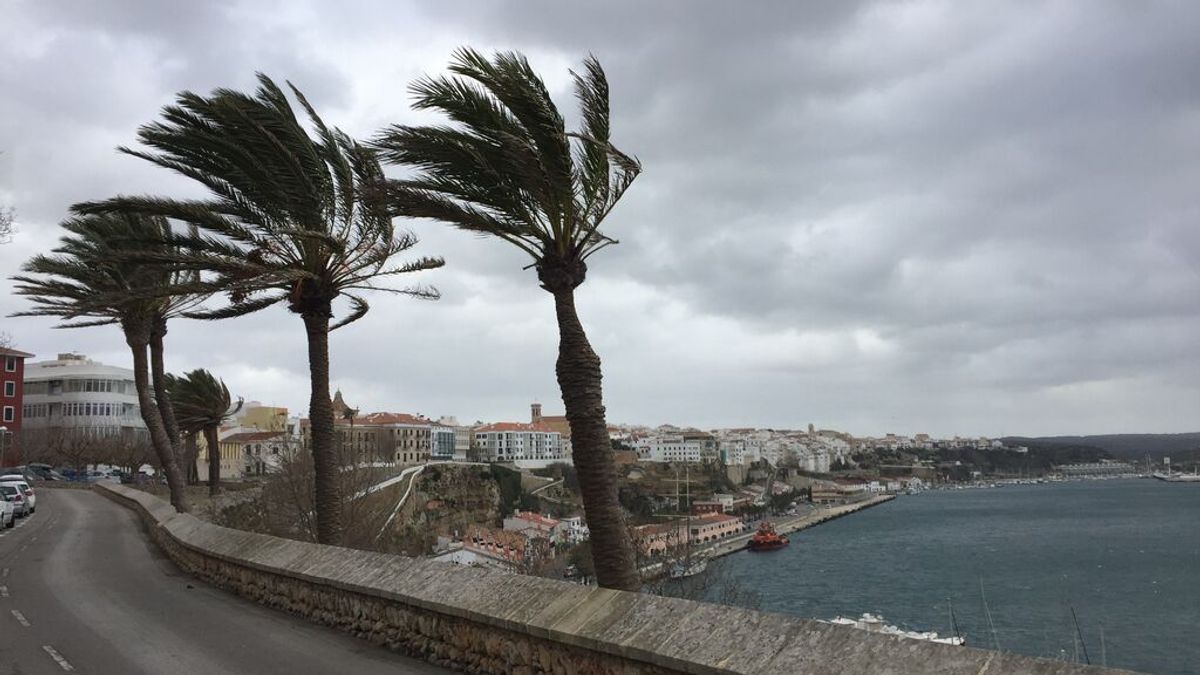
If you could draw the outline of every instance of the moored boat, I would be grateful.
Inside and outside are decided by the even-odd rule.
[[[753,551],[763,551],[776,550],[784,547],[789,544],[789,540],[786,536],[778,534],[771,523],[767,522],[763,522],[749,541],[748,548]]]

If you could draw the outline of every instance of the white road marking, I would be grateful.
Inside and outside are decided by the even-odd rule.
[[[0,586],[0,598],[6,598],[10,597],[8,589],[6,585],[4,586]]]
[[[64,671],[73,671],[74,669],[72,665],[59,653],[50,645],[43,645],[43,650],[47,652],[58,664]]]
[[[23,614],[17,610],[12,610],[11,613],[22,626],[26,627],[30,627],[30,624]]]

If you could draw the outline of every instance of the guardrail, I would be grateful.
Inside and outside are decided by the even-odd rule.
[[[135,510],[147,525],[152,538],[184,571],[260,603],[285,610],[435,664],[476,673],[735,673],[780,674],[848,672],[1036,674],[1059,675],[1106,672],[1101,669],[1005,653],[928,643],[753,610],[576,585],[565,582],[359,550],[301,542],[221,527],[175,511],[168,503],[149,494],[122,486],[99,484],[96,491]]]

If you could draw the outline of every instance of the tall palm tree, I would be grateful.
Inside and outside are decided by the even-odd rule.
[[[220,454],[218,432],[220,425],[240,410],[244,399],[238,398],[236,404],[232,403],[230,393],[224,382],[203,369],[197,369],[180,376],[166,375],[166,388],[173,403],[179,427],[183,432],[191,434],[200,433],[204,435],[208,451],[208,479],[210,496],[219,493],[220,477]]]
[[[159,289],[174,285],[174,273],[166,268],[138,264],[129,258],[131,251],[146,252],[147,241],[161,241],[171,229],[165,219],[134,214],[84,216],[66,220],[61,225],[67,232],[51,255],[38,255],[27,261],[21,269],[28,274],[14,276],[16,292],[29,298],[35,308],[13,316],[55,316],[65,320],[57,328],[71,328],[115,324],[121,327],[133,357],[135,383],[141,416],[146,425],[155,451],[168,482],[171,502],[178,511],[187,511],[183,476],[179,465],[178,440],[171,438],[156,400],[166,402],[166,397],[152,387],[148,351],[156,325],[164,325],[169,316],[185,312],[202,298],[189,295],[158,297]]]
[[[164,107],[162,120],[142,126],[138,135],[146,150],[120,149],[195,180],[209,191],[209,199],[182,200],[156,197],[125,197],[82,206],[82,212],[132,212],[159,215],[198,227],[198,234],[174,234],[169,240],[183,251],[154,257],[160,262],[205,275],[194,287],[228,294],[228,305],[188,315],[213,319],[241,316],[281,303],[302,318],[306,331],[311,384],[310,411],[319,542],[338,544],[343,530],[334,419],[329,390],[329,332],[364,317],[369,308],[361,291],[377,290],[429,299],[439,297],[434,288],[380,286],[379,280],[441,267],[442,259],[425,257],[393,266],[391,259],[417,244],[416,236],[395,229],[380,186],[386,181],[375,153],[335,128],[327,127],[299,90],[289,84],[315,135],[298,118],[285,92],[261,73],[255,96],[220,88],[207,97],[188,92],[178,94],[176,104]],[[344,295],[349,301],[349,311],[332,325],[334,301]],[[169,293],[192,288],[186,285]]]
[[[491,60],[472,49],[457,50],[449,68],[457,77],[423,78],[412,85],[416,108],[442,111],[454,126],[390,126],[373,141],[385,160],[414,169],[416,176],[391,182],[388,188],[394,214],[439,220],[469,231],[497,237],[530,254],[542,288],[553,295],[560,332],[557,374],[571,433],[599,584],[634,591],[641,585],[618,497],[617,476],[606,425],[602,393],[600,360],[590,345],[575,308],[574,291],[585,280],[589,256],[615,242],[598,228],[641,170],[639,163],[610,144],[608,83],[598,60],[588,57],[581,73],[572,73],[582,113],[582,130],[569,133],[543,82],[520,53],[498,53]]]

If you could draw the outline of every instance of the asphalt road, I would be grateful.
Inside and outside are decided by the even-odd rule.
[[[139,520],[127,509],[88,491],[39,489],[37,513],[0,535],[0,674],[27,675],[77,673],[119,674],[330,673],[440,673],[449,672],[421,661],[405,658],[350,636],[247,601],[199,581],[182,572],[150,543]]]

